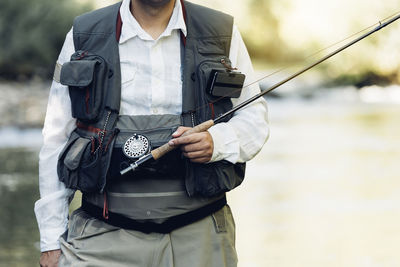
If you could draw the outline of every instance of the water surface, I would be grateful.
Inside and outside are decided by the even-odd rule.
[[[229,194],[229,198],[237,223],[237,247],[241,266],[318,267],[379,267],[400,266],[400,255],[398,251],[400,241],[400,105],[395,104],[331,101],[320,99],[316,101],[270,101],[271,138],[257,157],[249,163],[246,180],[240,188]]]
[[[259,155],[248,164],[246,179],[242,186],[228,195],[236,220],[237,230],[237,248],[241,267],[265,266],[280,267],[389,267],[400,266],[400,255],[398,251],[400,244],[400,136],[400,105],[395,103],[371,103],[351,98],[346,101],[348,94],[339,91],[332,95],[325,95],[311,100],[287,99],[270,101],[271,137]],[[0,130],[0,140],[9,140],[0,144],[0,266],[37,266],[39,255],[37,227],[33,211],[34,202],[38,199],[37,158],[40,130],[20,130],[12,128]]]

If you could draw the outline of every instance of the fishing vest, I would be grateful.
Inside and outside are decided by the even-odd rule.
[[[233,107],[229,97],[222,98],[209,95],[205,90],[211,71],[225,68],[230,61],[228,57],[232,34],[233,18],[223,13],[181,0],[188,36],[181,35],[181,62],[183,67],[182,80],[182,115],[147,115],[135,116],[119,115],[121,96],[121,76],[118,45],[122,24],[119,12],[120,3],[85,14],[74,19],[73,38],[76,52],[71,56],[71,61],[64,64],[61,70],[60,82],[69,87],[72,115],[77,121],[77,127],[72,133],[58,160],[58,178],[69,188],[83,191],[82,207],[94,216],[107,222],[125,228],[139,230],[145,232],[167,232],[200,219],[222,208],[226,203],[225,193],[240,185],[244,178],[245,163],[233,164],[224,160],[207,164],[195,164],[184,158],[178,150],[169,153],[159,160],[147,163],[136,170],[123,176],[119,172],[130,164],[124,149],[128,139],[144,136],[153,149],[169,141],[173,132],[181,125],[192,127],[227,111]]]

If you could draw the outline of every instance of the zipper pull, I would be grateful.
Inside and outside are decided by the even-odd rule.
[[[77,54],[77,59],[75,60],[80,60],[84,58],[88,53],[88,51],[78,51]]]
[[[226,57],[222,57],[220,61],[221,63],[227,70],[229,72],[236,70],[237,70],[237,68],[233,68],[231,65],[229,58],[228,61],[224,58]]]

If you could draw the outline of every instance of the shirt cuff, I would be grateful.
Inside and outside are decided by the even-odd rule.
[[[218,123],[210,128],[208,131],[212,137],[214,146],[213,154],[211,160],[208,162],[213,162],[222,160],[226,160],[232,163],[236,163],[238,161],[240,154],[240,144],[236,134],[234,130],[229,123]]]
[[[58,240],[61,235],[67,230],[68,223],[69,203],[69,197],[73,194],[73,190],[66,189],[53,193],[42,198],[35,203],[35,208],[34,208],[39,228],[40,236],[40,248],[42,252],[51,250],[60,249],[60,244]]]
[[[61,248],[59,240],[59,237],[63,234],[64,234],[67,228],[61,227],[63,228],[48,229],[44,229],[40,230],[40,237],[41,235],[40,244],[40,248],[41,252],[56,250]]]

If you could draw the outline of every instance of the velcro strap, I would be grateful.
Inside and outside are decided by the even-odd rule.
[[[59,62],[56,62],[53,78],[53,80],[59,83],[60,83],[60,79],[62,66]]]

